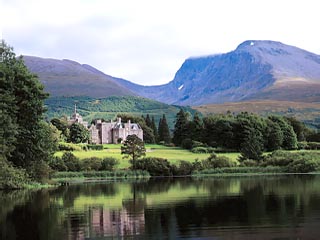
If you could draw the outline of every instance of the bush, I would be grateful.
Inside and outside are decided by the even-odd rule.
[[[82,149],[81,147],[75,144],[71,143],[60,142],[58,145],[59,152],[60,151],[81,151]]]
[[[298,142],[297,147],[298,145],[298,150],[302,150],[307,148],[308,147],[308,143],[306,142]]]
[[[228,168],[219,168],[209,169],[205,169],[201,171],[195,171],[193,174],[193,176],[201,176],[210,175],[229,174],[246,174],[250,173],[254,174],[269,173],[281,173],[285,172],[285,169],[282,167],[230,167]]]
[[[67,171],[67,165],[66,167],[64,160],[63,162],[62,158],[58,157],[54,157],[50,160],[49,165],[50,166],[52,170],[59,171]]]
[[[203,169],[216,168],[232,167],[236,166],[236,163],[231,160],[227,157],[223,156],[217,156],[217,155],[213,153],[207,159],[203,160],[202,161],[202,167]]]
[[[36,161],[32,163],[30,167],[28,167],[28,171],[30,178],[38,182],[43,183],[47,182],[47,181],[52,170],[46,162],[42,161]]]
[[[80,171],[81,167],[80,166],[80,160],[70,152],[66,152],[62,155],[62,159],[65,164],[67,168],[67,171]]]
[[[278,166],[285,167],[287,172],[296,173],[305,173],[314,171],[318,170],[319,166],[318,162],[320,155],[319,153],[315,152],[297,152],[291,153],[293,152],[280,151],[276,151],[266,156],[264,160],[261,164],[261,166]]]
[[[102,163],[102,159],[96,157],[92,157],[90,158],[86,158],[81,161],[80,166],[82,171],[97,171],[101,169]]]
[[[287,172],[298,173],[305,173],[312,172],[317,170],[319,165],[318,164],[317,162],[313,160],[297,159],[290,163],[287,167]]]
[[[103,150],[103,145],[99,144],[100,145],[96,144],[88,144],[87,146],[88,150]]]
[[[195,147],[191,149],[191,152],[194,153],[208,153],[207,148],[205,147]]]
[[[145,158],[137,160],[136,161],[135,165],[136,169],[144,170],[149,172],[151,176],[171,176],[172,174],[171,168],[170,164],[167,159],[151,157],[147,158]]]
[[[180,163],[176,166],[177,165],[172,165],[171,167],[173,175],[178,176],[184,176],[191,175],[191,174],[195,169],[195,165],[187,161],[182,161],[184,160],[178,162]]]
[[[193,145],[193,141],[189,138],[185,138],[187,139],[182,140],[181,145],[182,148],[190,150],[191,148],[192,150]]]
[[[308,142],[306,146],[305,147],[306,150],[316,150],[320,149],[320,143],[318,142]]]
[[[255,167],[259,165],[257,161],[253,160],[243,160],[242,162],[241,160],[240,167]]]
[[[23,169],[14,168],[10,163],[3,159],[1,159],[0,162],[0,189],[18,189],[24,187],[24,185],[31,181],[30,180],[25,170]]]
[[[101,166],[100,170],[105,171],[111,171],[115,169],[115,168],[119,163],[120,162],[116,159],[111,157],[107,157],[103,159],[101,163]]]

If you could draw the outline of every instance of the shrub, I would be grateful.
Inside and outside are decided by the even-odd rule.
[[[115,168],[119,163],[120,162],[116,159],[111,157],[107,157],[103,159],[101,163],[101,166],[100,170],[105,171],[111,171],[115,169]]]
[[[232,167],[236,166],[236,163],[231,160],[227,157],[223,156],[217,156],[217,155],[213,153],[206,159],[202,161],[202,168],[204,169],[215,168]]]
[[[97,171],[101,169],[102,163],[102,159],[95,157],[89,157],[91,158],[86,158],[81,161],[80,166],[82,171]]]
[[[169,161],[166,159],[161,158],[149,157],[150,158],[145,158],[137,160],[136,161],[135,165],[136,169],[144,170],[149,172],[151,176],[168,176],[172,175],[171,167]]]
[[[75,144],[71,143],[60,142],[58,145],[59,152],[60,151],[81,151],[82,149],[82,147]]]
[[[172,165],[171,167],[173,175],[178,176],[184,176],[191,175],[191,174],[195,169],[195,165],[187,161],[182,161],[184,160],[178,162],[180,163],[176,166],[177,165]]]
[[[297,147],[298,145],[298,150],[302,150],[307,148],[308,147],[308,143],[306,142],[298,142]]]
[[[80,160],[70,152],[65,152],[61,157],[65,164],[67,168],[67,171],[80,171]]]
[[[308,142],[306,146],[305,147],[306,150],[316,150],[320,149],[320,143],[318,142]]]
[[[47,162],[41,161],[35,161],[29,166],[27,170],[31,179],[32,179],[38,182],[43,183],[47,182],[47,181],[52,170],[49,166]]]
[[[100,145],[96,144],[88,144],[87,146],[88,150],[103,150],[103,145],[98,144]]]
[[[208,153],[207,148],[205,147],[195,147],[191,149],[191,152],[196,153]]]
[[[287,167],[287,172],[298,173],[305,173],[312,172],[317,170],[319,165],[318,164],[317,162],[313,160],[297,159],[290,163]]]
[[[49,162],[49,166],[50,166],[52,170],[59,171],[67,171],[67,165],[66,167],[64,160],[63,162],[62,158],[58,157],[53,157]]]
[[[240,167],[254,167],[259,165],[257,161],[253,160],[243,160],[242,162],[241,160]]]
[[[182,148],[190,150],[191,148],[192,150],[193,145],[193,141],[189,138],[185,138],[187,139],[182,140],[181,145]]]
[[[0,189],[17,189],[21,188],[30,181],[30,180],[25,170],[23,169],[14,168],[10,163],[3,159],[1,159],[0,162]]]

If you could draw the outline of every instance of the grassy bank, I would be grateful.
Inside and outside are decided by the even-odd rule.
[[[115,171],[92,171],[70,172],[58,172],[54,173],[51,177],[52,180],[59,183],[68,182],[80,182],[93,180],[97,181],[98,180],[108,180],[129,179],[146,179],[150,178],[150,174],[148,172],[139,170],[134,171],[126,170],[119,170]]]

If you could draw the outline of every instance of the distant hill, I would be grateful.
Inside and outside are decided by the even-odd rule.
[[[84,96],[99,97],[106,97],[115,95],[120,96],[136,96],[137,94],[116,82],[114,77],[105,74],[89,65],[77,63],[77,62],[69,60],[61,60],[44,58],[29,56],[23,56],[26,65],[31,72],[36,74],[44,85],[46,91],[50,93],[51,96]]]
[[[176,115],[181,108],[181,107],[175,106],[169,105],[145,98],[133,96],[112,96],[105,98],[95,98],[82,96],[70,97],[65,97],[57,96],[55,97],[50,97],[45,103],[48,110],[46,114],[48,119],[55,117],[59,118],[63,116],[69,116],[73,113],[75,103],[77,106],[77,111],[83,116],[86,121],[90,121],[97,118],[103,118],[106,120],[114,119],[118,113],[125,113],[137,116],[145,115],[149,114],[150,116],[155,118],[157,125],[162,114],[165,114],[170,128],[173,129],[175,119]],[[196,110],[186,107],[182,107],[184,110],[188,111],[193,114]]]
[[[308,126],[315,127],[320,127],[320,104],[318,103],[293,102],[287,101],[274,101],[270,100],[262,101],[256,100],[258,101],[235,102],[231,103],[217,104],[211,104],[194,107],[194,109],[200,112],[204,115],[215,114],[224,114],[228,112],[237,114],[243,112],[250,112],[265,116],[274,114],[275,115],[281,115],[290,117],[294,117],[301,121],[305,122]]]
[[[293,46],[286,45],[279,42],[269,41],[245,41],[234,50],[228,53],[187,59],[177,72],[173,80],[167,84],[158,86],[152,86],[148,87],[135,84],[122,80],[117,80],[119,84],[130,89],[139,95],[170,104],[187,105],[192,106],[213,103],[235,102],[253,100],[276,100],[306,102],[320,102],[320,56]]]

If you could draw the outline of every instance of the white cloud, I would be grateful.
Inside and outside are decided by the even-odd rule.
[[[0,29],[3,33],[3,38],[13,46],[18,54],[36,55],[41,57],[66,58],[89,64],[111,75],[124,78],[142,84],[158,84],[167,82],[173,79],[174,75],[185,59],[191,56],[205,55],[233,50],[243,41],[249,39],[267,39],[279,41],[319,53],[318,15],[317,10],[318,2],[314,0],[293,0],[289,2],[274,0],[265,1],[245,0],[226,0],[222,1],[206,0],[163,0],[159,1],[141,0],[111,0],[107,1],[101,0],[57,0],[53,1],[41,0],[0,0]]]

